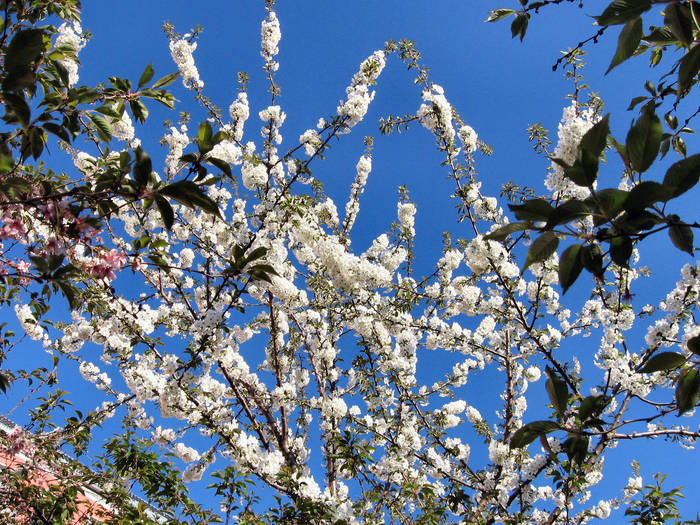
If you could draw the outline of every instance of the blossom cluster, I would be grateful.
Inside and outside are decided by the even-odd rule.
[[[668,384],[668,373],[640,374],[638,365],[660,349],[679,345],[689,359],[688,341],[700,332],[692,321],[700,290],[700,265],[685,265],[679,283],[649,315],[646,347],[636,352],[627,340],[631,330],[647,320],[619,298],[645,276],[635,259],[629,269],[611,264],[589,300],[573,314],[560,295],[557,253],[521,272],[514,257],[522,241],[509,245],[490,240],[486,234],[509,221],[496,197],[487,195],[474,174],[454,161],[459,140],[471,163],[480,145],[475,130],[461,122],[438,84],[427,84],[414,118],[434,134],[451,176],[458,184],[459,207],[473,234],[453,242],[446,238],[442,252],[428,263],[428,276],[417,276],[413,246],[421,231],[416,207],[404,194],[390,205],[397,221],[373,237],[364,251],[354,250],[352,230],[373,163],[369,148],[358,160],[345,207],[337,206],[309,174],[320,150],[346,134],[366,115],[388,55],[379,50],[362,62],[332,120],[300,133],[286,152],[281,130],[287,115],[274,96],[257,114],[262,122],[259,137],[243,142],[253,100],[242,90],[229,106],[230,122],[217,115],[223,138],[201,158],[241,167],[231,178],[204,175],[210,196],[224,220],[202,210],[173,203],[174,223],[167,229],[158,209],[117,203],[105,247],[65,246],[20,210],[5,207],[0,238],[43,243],[44,254],[63,252],[93,280],[81,291],[84,302],[67,322],[56,326],[62,336],[51,339],[30,306],[16,306],[16,314],[27,335],[77,362],[81,376],[123,408],[136,432],[169,452],[183,464],[182,479],[193,483],[211,471],[215,459],[271,488],[282,498],[325,506],[334,519],[353,523],[409,522],[430,505],[463,522],[501,522],[520,512],[530,523],[559,523],[563,512],[577,523],[607,518],[618,504],[641,490],[641,478],[631,477],[617,500],[590,501],[592,488],[603,480],[603,455],[622,438],[633,439],[640,419],[627,416],[630,405],[654,421],[666,415],[649,394]],[[571,163],[581,136],[595,123],[595,114],[572,105],[564,110],[555,157]],[[180,157],[197,146],[185,124],[166,131],[165,177],[172,180],[181,170]],[[261,48],[269,81],[273,83],[281,35],[278,17],[271,9],[261,27]],[[186,37],[169,45],[187,88],[203,89],[192,54],[196,46]],[[77,151],[73,161],[88,185],[96,174],[119,161],[113,152],[99,158]],[[594,395],[609,400],[597,415],[606,431],[596,434],[580,420],[582,402]],[[556,421],[556,429],[520,448],[511,441],[528,422]],[[580,196],[554,164],[545,183],[556,199]],[[567,392],[566,406],[546,406],[533,392],[553,391],[556,378]],[[137,293],[118,294],[110,284],[130,262]],[[36,211],[55,220],[80,223],[60,201]],[[585,364],[570,353],[574,336],[596,339]],[[153,264],[129,254],[143,238],[160,247]],[[126,114],[114,128],[118,139],[134,141],[133,127]],[[586,435],[582,460],[577,466],[566,439]]]
[[[172,58],[179,70],[182,76],[183,85],[188,88],[200,90],[204,87],[204,82],[200,80],[199,73],[194,61],[193,54],[197,47],[197,43],[190,40],[191,35],[187,34],[183,38],[171,41],[169,45]]]

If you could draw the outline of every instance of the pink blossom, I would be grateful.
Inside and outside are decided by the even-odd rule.
[[[18,218],[8,221],[0,230],[0,239],[10,239],[19,240],[26,237],[27,230],[22,220]]]
[[[88,263],[85,268],[89,274],[100,278],[107,278],[108,280],[112,280],[116,278],[115,271],[119,271],[126,262],[126,255],[123,253],[115,249],[111,249],[110,251],[101,253],[99,262],[95,263]]]

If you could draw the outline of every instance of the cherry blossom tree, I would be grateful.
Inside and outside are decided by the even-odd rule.
[[[638,468],[605,498],[591,497],[604,475],[604,462],[621,442],[666,438],[681,447],[692,447],[700,434],[694,412],[700,397],[700,331],[694,319],[700,288],[698,261],[679,266],[677,283],[658,305],[637,305],[632,294],[639,281],[651,278],[635,246],[651,233],[668,229],[674,245],[693,254],[692,222],[666,211],[665,205],[691,189],[699,179],[698,160],[681,146],[676,105],[665,115],[666,133],[656,112],[666,97],[686,98],[697,80],[697,27],[691,2],[666,3],[665,40],[629,37],[651,6],[615,0],[597,20],[602,28],[625,23],[611,69],[640,47],[683,46],[676,87],[653,86],[624,143],[613,138],[599,98],[585,100],[580,85],[580,50],[570,51],[559,65],[571,73],[575,91],[563,112],[554,147],[541,126],[530,129],[536,147],[552,164],[542,178],[548,193],[535,198],[509,190],[510,201],[482,192],[477,160],[490,150],[430,75],[412,41],[389,42],[360,62],[334,112],[284,141],[285,113],[276,76],[282,31],[272,0],[261,24],[261,58],[269,94],[249,93],[245,74],[226,113],[209,101],[196,64],[197,32],[180,36],[168,25],[169,48],[178,71],[152,83],[153,67],[147,67],[136,84],[114,77],[109,88],[80,86],[76,55],[84,45],[76,0],[5,3],[3,96],[6,113],[1,168],[3,306],[13,309],[27,336],[40,342],[61,366],[75,366],[100,399],[94,410],[57,421],[51,414],[67,402],[55,370],[2,371],[3,390],[35,382],[51,388],[31,414],[34,433],[18,429],[2,437],[3,454],[24,455],[24,467],[0,471],[0,497],[9,502],[4,518],[43,523],[70,523],[81,486],[98,487],[105,507],[93,520],[108,523],[505,523],[588,523],[623,508],[641,524],[672,516],[677,494],[641,477]],[[313,174],[327,152],[365,118],[387,67],[407,67],[416,75],[415,113],[386,116],[379,125],[383,134],[421,126],[442,156],[442,168],[453,183],[462,237],[446,240],[442,253],[432,254],[432,273],[423,277],[414,270],[415,251],[417,207],[404,188],[398,193],[395,223],[363,252],[353,248],[353,230],[372,171],[373,139],[367,137],[344,203],[331,201]],[[132,125],[148,118],[147,98],[171,106],[175,100],[164,87],[179,78],[198,105],[200,119],[171,126],[161,140],[168,152],[159,176]],[[75,160],[74,176],[56,175],[42,163],[48,133],[55,135]],[[524,37],[530,13],[557,1],[494,11],[491,20],[514,16],[512,35]],[[91,449],[91,431],[112,425],[120,428],[86,470],[78,460]],[[590,272],[590,295],[574,310],[563,295],[585,269]],[[27,490],[35,468],[52,469],[65,482],[42,490]],[[641,178],[660,155],[676,155],[661,183]],[[50,318],[51,295],[58,291],[71,302],[71,319]],[[12,334],[3,334],[2,357],[9,363],[18,346]],[[618,154],[623,167],[611,177],[598,159]],[[208,479],[210,497],[198,503],[189,487]],[[487,373],[493,394],[471,388],[470,378]],[[255,116],[250,108],[251,97],[267,97],[268,106]],[[66,20],[59,28],[37,26],[49,14]],[[647,333],[641,347],[627,343],[632,329]],[[78,136],[91,139],[92,152],[77,150]],[[422,380],[427,361],[438,373],[436,380]],[[561,238],[575,241],[558,255]],[[576,350],[583,337],[589,337],[585,353]],[[597,189],[599,179],[616,188]]]

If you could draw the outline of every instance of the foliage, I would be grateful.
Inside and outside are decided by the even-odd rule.
[[[226,116],[208,99],[194,59],[197,31],[181,36],[165,26],[177,72],[157,80],[150,64],[135,82],[111,76],[107,86],[77,86],[77,54],[84,43],[76,0],[4,2],[1,83],[5,126],[0,154],[2,305],[14,309],[25,333],[53,352],[53,369],[5,370],[0,377],[2,391],[26,386],[39,405],[30,411],[31,427],[2,435],[2,457],[24,459],[21,466],[0,470],[6,518],[64,524],[75,517],[88,487],[103,498],[91,518],[106,523],[398,523],[584,523],[623,506],[637,520],[675,518],[676,492],[642,484],[638,471],[620,493],[590,504],[591,491],[602,479],[604,461],[620,442],[662,438],[692,447],[700,433],[678,422],[677,416],[693,417],[700,397],[700,330],[694,320],[700,289],[700,265],[687,263],[659,307],[635,307],[631,290],[648,274],[637,262],[636,246],[650,235],[667,229],[673,244],[693,257],[695,224],[670,208],[695,187],[700,175],[700,154],[688,154],[683,138],[693,117],[680,114],[698,79],[695,3],[613,1],[596,20],[600,27],[592,41],[614,26],[623,25],[609,73],[635,54],[650,53],[653,68],[667,63],[670,47],[682,54],[630,109],[643,103],[622,144],[609,135],[614,113],[604,115],[600,99],[583,100],[578,47],[561,60],[575,87],[571,105],[565,109],[555,150],[541,125],[529,129],[536,150],[551,161],[545,196],[509,183],[504,189],[517,222],[510,222],[496,198],[483,194],[476,169],[478,155],[492,152],[432,80],[414,43],[391,41],[362,61],[337,109],[284,150],[281,130],[285,121],[276,74],[281,28],[271,1],[261,27],[263,71],[269,85],[269,105],[260,112],[262,144],[243,139],[251,126],[247,74],[239,74],[239,91]],[[447,236],[428,276],[416,275],[415,229],[416,206],[405,188],[399,190],[396,222],[363,253],[353,251],[353,228],[372,166],[373,139],[366,138],[342,217],[313,173],[329,148],[349,135],[367,114],[382,72],[394,58],[410,69],[421,92],[415,113],[382,118],[382,134],[421,126],[430,132],[454,190],[462,238]],[[192,135],[187,123],[171,127],[161,141],[168,149],[161,181],[131,122],[148,119],[147,98],[173,107],[175,97],[165,88],[179,77],[203,116]],[[77,411],[59,424],[58,413],[72,410],[57,371],[73,364],[99,394],[99,406],[87,414]],[[532,14],[563,1],[522,2],[518,10],[493,10],[489,21],[514,16],[511,33],[523,40]],[[594,278],[583,306],[573,313],[561,297],[586,269]],[[74,174],[54,173],[47,165],[49,137],[73,156]],[[621,185],[598,189],[603,158],[616,154],[621,159]],[[71,319],[52,318],[48,308],[56,291],[69,299]],[[3,327],[0,349],[4,365],[23,340]],[[92,436],[101,427],[119,429],[93,458]],[[646,177],[666,154],[677,156],[658,182]],[[481,375],[498,391],[490,400],[467,382]],[[204,478],[212,497],[199,504],[188,487]],[[664,24],[644,34],[643,20],[664,9]],[[439,379],[423,385],[420,373],[427,361],[433,363]],[[58,480],[46,488],[34,481],[43,469]],[[580,352],[580,337],[593,335],[599,342]],[[627,337],[633,328],[647,332],[643,343]],[[77,138],[87,139],[91,153],[78,150]],[[66,21],[59,27],[39,24],[57,18]],[[538,389],[547,400],[534,407]],[[560,242],[574,239],[559,255]]]

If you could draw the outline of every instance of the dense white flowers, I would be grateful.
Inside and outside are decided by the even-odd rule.
[[[468,125],[462,125],[458,131],[458,135],[463,145],[464,149],[466,153],[472,153],[476,151],[478,146],[478,135],[472,127]]]
[[[183,85],[188,88],[195,89],[200,89],[204,87],[204,82],[200,80],[198,71],[194,61],[193,54],[197,47],[197,43],[189,40],[191,35],[187,34],[181,39],[171,41],[169,45],[172,58],[179,70],[182,77]]]
[[[52,327],[33,315],[42,309],[16,305],[15,312],[26,333],[75,361],[81,375],[116,401],[104,411],[123,410],[141,431],[185,463],[183,480],[198,481],[215,457],[282,493],[328,505],[335,518],[357,524],[386,502],[366,501],[360,486],[390,488],[394,506],[409,522],[422,511],[417,494],[432,494],[438,506],[459,487],[469,495],[448,518],[504,522],[517,505],[527,523],[557,522],[553,513],[566,510],[576,523],[610,516],[615,500],[590,503],[592,487],[601,481],[603,457],[588,456],[563,490],[546,477],[566,459],[567,430],[577,436],[582,399],[604,393],[612,398],[600,419],[606,432],[635,432],[646,408],[653,414],[648,432],[665,432],[656,406],[638,408],[655,388],[669,386],[671,373],[639,373],[639,366],[665,346],[690,356],[689,339],[700,334],[693,317],[700,288],[700,264],[684,266],[679,283],[655,308],[639,308],[620,299],[643,273],[633,260],[630,269],[609,268],[596,290],[577,312],[566,309],[558,285],[559,257],[555,254],[521,274],[515,258],[526,251],[519,240],[512,245],[486,239],[487,234],[507,222],[497,199],[483,192],[471,156],[479,146],[476,132],[457,118],[440,85],[424,89],[416,118],[435,134],[451,170],[460,141],[468,166],[459,165],[459,207],[465,211],[461,238],[445,236],[443,246],[431,261],[416,249],[416,204],[386,199],[384,211],[396,210],[396,222],[372,224],[372,238],[351,235],[372,166],[370,142],[350,172],[334,171],[333,178],[353,178],[346,204],[324,194],[318,153],[364,118],[387,57],[380,50],[363,61],[334,117],[313,129],[293,131],[300,139],[283,152],[281,129],[287,116],[277,99],[251,101],[262,122],[259,135],[243,141],[251,109],[246,91],[239,92],[229,108],[229,116],[209,119],[224,136],[201,160],[218,159],[240,170],[240,177],[206,175],[207,195],[219,205],[223,220],[173,201],[174,225],[164,229],[158,211],[119,202],[109,249],[99,255],[107,262],[101,284],[81,289],[83,304],[68,323]],[[520,449],[510,446],[514,432],[533,421],[553,417],[544,393],[552,384],[538,384],[546,367],[572,374],[566,386],[570,403],[558,429]],[[556,154],[569,162],[582,135],[593,123],[593,114],[565,109]],[[166,130],[165,177],[170,181],[185,176],[179,159],[191,142],[185,125]],[[272,80],[281,32],[272,10],[261,27],[265,73]],[[187,87],[202,87],[192,56],[195,46],[187,37],[170,45]],[[86,183],[118,162],[118,157],[95,158],[83,152],[70,152]],[[109,274],[128,264],[134,270],[125,286],[139,286],[120,297]],[[577,195],[554,165],[547,182],[558,197]],[[20,216],[14,227],[30,229],[25,243],[49,236],[29,216]],[[116,139],[133,140],[133,125],[127,115],[114,125]],[[616,413],[633,404],[641,412],[633,427]],[[585,335],[588,361],[571,356],[570,347]],[[90,250],[67,247],[65,256],[90,262]],[[633,477],[624,489],[626,498],[641,490],[642,478]],[[159,258],[132,249],[146,239]],[[643,343],[631,331],[644,323],[647,332]],[[53,329],[64,332],[58,340],[48,340]],[[616,438],[606,438],[601,446],[611,448]],[[383,523],[389,517],[377,514],[372,523]]]
[[[423,126],[441,137],[448,142],[454,140],[455,136],[455,132],[453,124],[453,114],[452,107],[445,97],[443,88],[437,84],[433,84],[430,88],[424,90],[422,97],[425,102],[418,109],[417,115]]]
[[[630,497],[636,494],[643,489],[643,481],[641,476],[633,476],[628,479],[627,486],[625,489],[625,496]]]
[[[247,93],[245,92],[240,92],[232,103],[229,108],[229,113],[234,124],[234,139],[240,142],[243,137],[244,127],[245,121],[249,118],[250,112]]]
[[[163,137],[164,142],[169,146],[169,150],[165,160],[165,171],[166,175],[174,175],[180,169],[181,165],[180,158],[183,154],[185,147],[189,144],[190,140],[187,134],[187,127],[183,124],[179,130],[174,127],[170,127],[170,132]]]
[[[597,117],[593,110],[580,108],[575,101],[568,106],[564,108],[562,119],[558,128],[558,143],[553,153],[553,157],[561,160],[565,163],[571,165],[576,159],[579,144],[584,135],[597,121]],[[564,169],[557,162],[552,162],[545,183],[546,188],[551,191],[553,199],[586,198],[590,193],[588,189],[577,185],[564,175]]]
[[[265,185],[268,179],[268,175],[267,170],[264,164],[255,164],[246,160],[243,164],[241,171],[243,184],[246,189],[253,190]]]
[[[84,152],[78,152],[74,155],[73,160],[74,164],[78,170],[82,172],[88,176],[92,176],[96,172],[97,166],[97,159],[94,157]]]
[[[201,456],[195,449],[187,446],[182,443],[176,443],[174,447],[173,446],[173,451],[178,458],[187,463],[190,463],[199,460]]]
[[[399,221],[403,229],[405,229],[411,236],[415,235],[415,220],[416,208],[414,204],[410,203],[398,203],[397,208],[397,213]]]
[[[611,510],[610,503],[602,499],[598,504],[596,508],[594,509],[594,513],[598,518],[602,519],[606,519],[610,516]]]
[[[322,143],[322,140],[320,136],[317,131],[313,129],[309,129],[302,134],[299,139],[300,144],[304,146],[305,153],[309,156],[313,156],[318,150]]]
[[[83,36],[81,24],[75,21],[71,23],[64,23],[59,26],[57,36],[55,42],[55,48],[59,48],[65,46],[69,48],[74,54],[76,58],[79,52],[83,49],[86,44],[86,38]],[[68,72],[68,86],[74,86],[79,80],[78,69],[78,61],[71,58],[67,58],[59,61]]]
[[[190,268],[194,260],[195,255],[192,249],[188,248],[184,248],[179,254],[179,258],[180,264],[182,268]]]
[[[376,52],[361,63],[359,71],[354,76],[350,85],[346,90],[347,98],[338,105],[337,112],[340,117],[347,117],[345,123],[348,128],[352,127],[362,120],[368,111],[369,105],[374,98],[375,92],[369,90],[370,86],[374,84],[384,68],[386,63],[385,56],[383,51],[374,51]]]
[[[278,45],[281,39],[281,34],[280,25],[275,12],[270,10],[267,20],[264,20],[261,24],[261,37],[262,55],[266,60],[270,60],[279,53]]]
[[[131,118],[125,110],[120,119],[112,122],[112,136],[118,140],[131,141],[135,138],[135,130]]]
[[[82,362],[79,367],[79,371],[83,378],[90,382],[95,384],[99,389],[104,390],[108,388],[111,384],[111,378],[105,373],[101,373],[100,369],[92,363]]]
[[[34,340],[41,340],[44,336],[44,331],[33,314],[29,305],[22,305],[16,304],[14,308],[17,318],[25,332]]]

